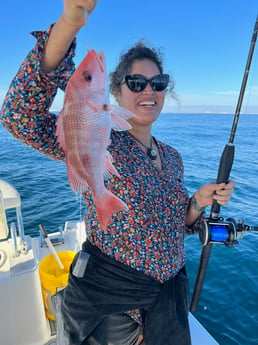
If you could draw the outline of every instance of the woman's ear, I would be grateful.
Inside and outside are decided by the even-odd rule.
[[[117,90],[113,92],[114,97],[118,104],[120,105],[120,94],[118,90]]]

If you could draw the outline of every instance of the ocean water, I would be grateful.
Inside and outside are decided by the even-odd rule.
[[[221,245],[213,245],[212,253],[198,310],[195,315],[198,319],[221,345],[258,345],[258,233],[245,233],[239,244],[232,248]],[[14,185],[21,195],[22,203],[22,210],[26,235],[38,236],[40,223],[44,224],[48,232],[53,232],[67,220],[79,219],[84,211],[80,198],[71,191],[67,179],[65,164],[50,159],[29,148],[16,140],[0,125],[0,178],[5,180]],[[162,114],[153,127],[153,134],[159,139],[173,146],[182,154],[185,170],[185,182],[191,194],[202,185],[216,179],[219,162],[223,149],[229,139],[233,119],[233,115],[209,114]],[[230,205],[221,208],[221,216],[242,219],[249,225],[258,226],[258,115],[241,115],[239,121],[234,143],[236,152],[231,176],[237,183]],[[201,250],[201,245],[198,236],[186,236],[187,267],[191,292],[194,286]],[[11,212],[8,215],[10,222],[14,216]]]

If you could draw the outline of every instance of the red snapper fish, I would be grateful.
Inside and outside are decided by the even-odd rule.
[[[56,133],[58,142],[65,152],[67,168],[68,180],[73,191],[82,193],[90,188],[96,209],[102,228],[106,229],[112,214],[128,209],[127,205],[121,200],[105,188],[104,179],[111,177],[113,175],[120,176],[112,163],[112,159],[111,155],[107,150],[110,140],[111,129],[123,131],[132,128],[126,120],[135,115],[123,108],[115,105],[106,104],[107,92],[106,83],[105,60],[103,50],[98,53],[94,50],[90,50],[73,74],[68,83],[65,91],[64,104],[57,121],[57,126]]]

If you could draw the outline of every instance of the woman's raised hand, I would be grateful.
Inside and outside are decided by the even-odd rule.
[[[64,5],[63,12],[61,16],[57,22],[53,27],[50,34],[49,39],[45,47],[41,61],[41,68],[44,73],[48,73],[54,70],[59,64],[65,56],[73,40],[76,35],[80,30],[87,22],[87,18],[90,13],[94,10],[97,4],[98,0],[64,0]]]
[[[87,22],[87,17],[95,8],[97,4],[98,0],[64,0],[64,7],[62,17],[66,22],[68,24],[75,27],[80,27],[84,26]]]

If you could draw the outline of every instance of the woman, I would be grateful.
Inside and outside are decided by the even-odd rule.
[[[228,204],[235,182],[231,181],[227,184],[207,184],[196,191],[190,199],[184,185],[183,166],[180,154],[171,147],[153,138],[151,134],[152,125],[158,118],[163,106],[170,76],[163,74],[161,58],[156,50],[140,42],[121,57],[119,65],[111,76],[111,90],[119,104],[138,116],[129,120],[133,128],[128,132],[111,132],[111,143],[108,148],[114,159],[114,165],[123,178],[113,177],[106,182],[107,188],[127,203],[129,211],[119,213],[113,216],[107,230],[103,231],[99,223],[90,191],[83,194],[88,210],[85,220],[88,238],[72,264],[68,285],[63,294],[61,302],[61,316],[57,316],[58,324],[58,343],[63,345],[68,344],[131,345],[135,344],[162,345],[176,344],[187,345],[191,343],[188,321],[189,298],[188,285],[185,269],[184,232],[197,233],[203,216],[204,207],[212,205],[214,198],[221,205]],[[56,143],[55,128],[56,116],[48,112],[58,87],[64,90],[69,78],[74,70],[73,58],[75,47],[75,36],[87,20],[87,13],[91,14],[98,0],[64,0],[64,11],[58,22],[47,31],[33,33],[37,40],[35,48],[29,53],[10,87],[1,111],[1,122],[18,139],[54,159],[65,160],[64,153]]]

